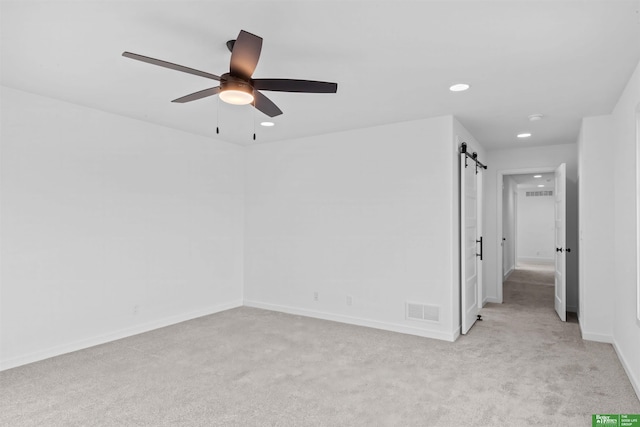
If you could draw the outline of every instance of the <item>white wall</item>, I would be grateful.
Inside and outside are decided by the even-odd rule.
[[[2,236],[0,290],[0,370],[242,304],[243,151],[241,147],[3,87],[0,94],[2,112],[1,147],[1,232]]]
[[[635,150],[639,150],[636,123],[636,109],[640,102],[640,62],[612,113],[613,139],[614,152],[613,157],[614,165],[613,186],[615,202],[614,226],[615,292],[613,335],[615,346],[634,384],[637,393],[640,398],[640,326],[636,317],[637,291],[636,284],[637,277],[636,238],[636,215],[640,214],[636,209],[636,200],[639,196],[640,189],[636,185],[636,169],[640,166],[635,163]]]
[[[456,293],[458,288],[457,249],[453,243],[457,227],[457,157],[453,134],[454,120],[449,116],[331,134],[249,147],[247,153],[245,304],[260,307],[451,340],[458,326]],[[439,306],[441,322],[435,323],[405,319],[405,305],[407,301]],[[353,305],[346,304],[349,295]]]
[[[584,339],[612,342],[639,397],[640,393],[640,322],[636,319],[637,287],[637,257],[636,203],[640,189],[636,185],[636,173],[639,166],[635,161],[638,145],[635,113],[640,105],[640,63],[628,83],[611,115],[585,118],[582,124],[580,139],[580,178],[582,185],[580,209],[581,255],[581,298],[580,323]]]
[[[498,172],[554,168],[565,162],[567,166],[567,243],[572,255],[567,257],[567,308],[571,311],[577,310],[578,290],[578,256],[577,231],[578,227],[577,206],[577,143],[552,146],[493,150],[487,152],[488,169],[486,173],[485,188],[485,232],[487,247],[485,259],[484,280],[485,300],[491,302],[501,302],[499,298],[502,281],[502,273],[498,269],[498,257],[502,257],[501,238],[502,214],[498,215],[498,202],[497,197],[502,195],[501,187],[502,183],[498,181]]]
[[[614,237],[614,174],[613,151],[611,146],[612,136],[611,115],[583,118],[578,145],[579,149],[580,209],[579,215],[580,251],[580,304],[579,317],[582,334],[585,339],[611,342],[613,331],[614,296],[611,286],[614,280],[614,258],[615,254]]]
[[[503,179],[503,195],[502,236],[498,236],[499,239],[503,237],[502,246],[503,270],[503,281],[516,268],[516,255],[517,233],[516,229],[517,197],[517,184],[512,177],[505,175]]]
[[[533,191],[530,189],[518,189],[517,194],[517,251],[518,263],[526,262],[541,263],[548,263],[553,264],[555,260],[555,197],[551,196],[526,196],[527,191]]]

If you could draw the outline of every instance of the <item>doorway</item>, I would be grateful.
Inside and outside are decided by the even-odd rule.
[[[555,260],[554,238],[555,202],[555,180],[554,173],[548,172],[504,175],[503,180],[503,301],[510,304],[525,305],[529,308],[545,309],[550,310],[554,306]]]
[[[561,321],[566,321],[566,256],[570,249],[566,247],[566,167],[563,163],[557,168],[546,168],[503,171],[498,173],[498,185],[501,190],[499,199],[500,227],[502,235],[500,243],[502,255],[498,257],[498,277],[502,279],[498,291],[500,302],[516,303],[528,300],[529,305],[537,305],[546,306],[551,313],[556,312]]]
[[[516,268],[533,269],[538,266],[542,269],[548,268],[552,270],[555,262],[554,237],[555,181],[554,173],[537,173],[531,174],[505,175],[505,187],[512,194],[502,203],[508,207],[502,220],[508,225],[509,230],[505,230],[505,241],[513,244],[504,246],[513,248],[513,255],[505,258],[512,263],[507,265],[511,270]],[[509,210],[508,202],[513,203],[513,207]],[[509,242],[510,237],[513,241]]]

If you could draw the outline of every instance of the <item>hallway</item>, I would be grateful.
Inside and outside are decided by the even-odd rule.
[[[505,396],[518,397],[527,402],[515,413],[522,413],[525,407],[538,406],[540,413],[551,417],[548,425],[556,425],[555,420],[565,419],[571,425],[579,414],[586,417],[589,413],[638,413],[640,405],[611,344],[582,340],[576,313],[567,313],[567,322],[562,322],[554,309],[554,275],[553,266],[519,265],[503,284],[504,304],[487,303],[481,311],[483,321],[476,323],[469,335],[460,339],[463,343],[470,344],[467,340],[484,340],[488,348],[485,353],[486,357],[500,359],[501,370],[505,376],[513,375],[513,387],[501,390]],[[499,383],[505,384],[504,377]]]
[[[554,265],[528,264],[520,263],[503,284],[503,299],[505,304],[512,304],[520,306],[528,311],[534,311],[538,312],[540,316],[547,316],[558,317],[554,310]],[[576,319],[575,313],[571,313],[567,319]]]

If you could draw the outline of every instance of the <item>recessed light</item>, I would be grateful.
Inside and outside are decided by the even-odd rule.
[[[532,177],[536,178],[540,178],[543,176],[541,175],[535,175]]]
[[[264,121],[265,122],[261,122],[260,125],[264,127],[271,127],[275,126],[275,124],[274,122]]]
[[[535,113],[537,114],[533,114],[527,117],[531,121],[538,121],[542,119],[543,117],[543,115],[541,114]]]
[[[541,184],[537,186],[539,187],[540,188],[541,188],[545,186]]]
[[[460,83],[450,86],[449,90],[455,92],[465,91],[466,90],[470,88],[470,85],[468,84],[463,83]]]
[[[516,136],[519,138],[527,138],[531,136],[533,134],[529,133],[521,133]]]

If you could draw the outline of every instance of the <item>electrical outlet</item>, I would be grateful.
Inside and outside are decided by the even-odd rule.
[[[314,300],[314,301],[318,301],[319,300],[319,296],[318,292],[314,292],[313,296]]]
[[[346,299],[346,303],[348,306],[352,306],[352,296],[348,295],[347,295]]]

